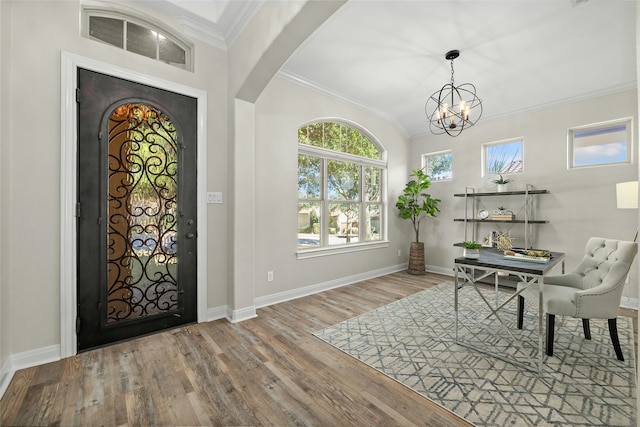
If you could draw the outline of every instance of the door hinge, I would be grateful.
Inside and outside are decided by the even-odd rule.
[[[77,202],[76,205],[76,217],[79,218],[81,217],[81,206],[80,202]]]
[[[81,325],[81,321],[80,317],[77,317],[76,320],[76,333],[77,335],[80,331]]]
[[[76,102],[79,103],[80,103],[81,93],[80,94],[80,90],[78,87],[76,90]]]
[[[98,137],[99,141],[102,141],[103,137],[103,133],[101,132],[99,132]]]

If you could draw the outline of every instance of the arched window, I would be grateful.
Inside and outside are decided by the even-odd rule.
[[[131,17],[115,11],[95,9],[83,9],[83,35],[88,38],[112,45],[137,54],[190,71],[192,67],[192,49],[190,45],[167,30],[137,18]]]
[[[298,129],[298,248],[300,252],[341,247],[366,245],[383,241],[386,237],[384,216],[386,212],[384,199],[386,172],[387,167],[383,150],[368,136],[361,131],[347,124],[334,121],[324,121],[306,125]]]

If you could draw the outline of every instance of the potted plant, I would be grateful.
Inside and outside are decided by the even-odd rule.
[[[463,256],[466,258],[473,259],[478,259],[480,255],[480,249],[482,245],[473,241],[466,241],[462,243],[463,248],[464,248],[463,252]]]
[[[442,200],[433,198],[424,191],[431,185],[431,181],[428,175],[421,169],[412,170],[412,176],[416,178],[411,180],[406,184],[402,194],[398,198],[396,204],[400,217],[404,219],[410,219],[414,228],[415,236],[415,241],[411,243],[408,273],[413,274],[425,274],[424,242],[420,242],[420,224],[423,219],[427,217],[434,217],[439,210],[437,204]]]
[[[500,173],[499,178],[493,180],[492,182],[496,184],[497,184],[497,191],[499,192],[503,192],[507,191],[507,184],[513,180],[509,179],[505,179]]]

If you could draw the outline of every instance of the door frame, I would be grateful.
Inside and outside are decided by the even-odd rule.
[[[140,73],[89,58],[62,51],[61,56],[61,119],[60,200],[60,358],[70,357],[77,354],[76,320],[77,314],[77,279],[76,214],[75,209],[77,201],[77,117],[76,89],[77,85],[77,69],[82,68],[192,97],[197,99],[197,237],[197,319],[198,323],[207,322],[207,223],[206,219],[207,147],[207,95],[205,91]]]

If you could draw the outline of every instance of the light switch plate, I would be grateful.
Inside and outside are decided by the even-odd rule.
[[[208,192],[207,195],[207,203],[210,204],[219,204],[223,203],[223,201],[222,192]]]

